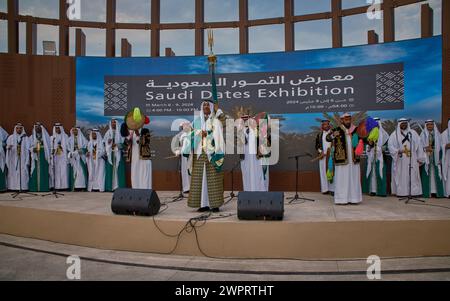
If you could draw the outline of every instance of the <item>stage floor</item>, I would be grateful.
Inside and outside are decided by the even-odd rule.
[[[242,221],[237,218],[236,199],[222,207],[221,212],[213,214],[205,221],[201,221],[193,225],[189,220],[200,215],[195,209],[187,207],[186,200],[170,203],[177,192],[158,192],[161,202],[169,205],[154,218],[114,215],[110,209],[112,193],[70,193],[57,199],[52,196],[40,197],[28,197],[24,195],[23,199],[12,199],[10,192],[0,194],[0,233],[9,235],[106,250],[227,258],[276,258],[299,259],[366,258],[372,254],[382,257],[401,256],[437,256],[450,255],[450,199],[429,199],[425,204],[414,202],[406,204],[393,197],[383,198],[365,196],[362,205],[335,206],[332,197],[318,193],[304,193],[303,197],[315,199],[315,202],[298,202],[290,205],[286,200],[284,221]],[[294,194],[286,193],[286,199]]]
[[[350,205],[342,206],[334,205],[332,197],[318,193],[304,193],[303,197],[315,199],[315,202],[297,202],[290,205],[286,200],[284,222],[326,222],[349,221],[391,221],[414,220],[450,220],[450,199],[426,199],[426,203],[412,202],[408,204],[401,202],[395,197],[384,198],[365,196],[363,203],[356,205]],[[63,197],[57,199],[52,196],[40,197],[29,197],[25,195],[22,199],[12,199],[10,192],[0,194],[0,205],[68,212],[101,215],[114,215],[111,210],[112,193],[67,192]],[[188,207],[186,199],[175,203],[169,203],[179,193],[175,192],[158,192],[161,203],[168,203],[167,209],[157,215],[158,219],[171,220],[187,220],[200,214],[193,209]],[[222,207],[220,214],[228,216],[219,221],[247,223],[249,221],[239,221],[236,214],[237,210],[237,198]],[[294,193],[286,193],[285,198],[292,197]],[[212,220],[213,223],[220,220]]]

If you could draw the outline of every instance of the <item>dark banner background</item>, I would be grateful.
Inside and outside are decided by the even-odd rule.
[[[250,106],[258,112],[265,111],[272,114],[359,111],[392,110],[403,109],[404,103],[404,72],[402,63],[394,63],[342,68],[335,68],[312,70],[299,70],[293,71],[221,74],[217,75],[218,87],[218,96],[221,108],[228,112],[239,106]],[[210,75],[184,74],[182,75],[147,76],[105,76],[104,107],[106,116],[117,116],[123,115],[134,107],[141,107],[149,116],[168,115],[180,115],[193,114],[202,99],[212,99],[211,88],[211,80]]]

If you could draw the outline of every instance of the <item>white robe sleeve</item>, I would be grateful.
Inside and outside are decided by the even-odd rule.
[[[396,161],[398,157],[398,153],[399,151],[396,139],[396,132],[394,132],[390,137],[388,141],[388,148],[391,156],[394,161]]]
[[[419,161],[421,163],[425,163],[427,160],[427,156],[424,150],[424,147],[418,134],[414,132],[412,136],[415,144],[418,145],[417,150],[417,161]]]

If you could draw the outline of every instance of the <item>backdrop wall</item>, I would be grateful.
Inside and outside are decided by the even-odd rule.
[[[0,123],[9,133],[17,121],[24,123],[29,134],[34,121],[42,121],[49,129],[56,120],[62,122],[67,130],[76,123],[86,128],[105,125],[110,117],[105,115],[105,76],[145,77],[158,80],[163,76],[169,76],[171,82],[176,82],[173,76],[183,75],[183,82],[196,82],[189,76],[207,74],[206,57],[138,58],[87,58],[33,56],[0,54]],[[442,39],[438,37],[364,46],[285,53],[273,53],[219,56],[219,77],[224,74],[249,73],[253,75],[241,77],[249,83],[256,83],[254,74],[261,72],[265,74],[295,72],[299,74],[297,80],[307,78],[309,69],[319,71],[315,79],[322,75],[325,80],[344,73],[328,74],[322,70],[346,67],[356,67],[398,63],[403,64],[404,78],[403,109],[375,111],[366,111],[372,116],[377,115],[385,120],[385,128],[390,131],[394,127],[393,119],[405,116],[419,122],[429,118],[440,121],[442,109],[447,104],[442,102]],[[299,151],[312,151],[316,122],[324,116],[320,113],[274,114],[281,119],[281,161],[271,169],[271,189],[288,191],[295,188],[294,163],[284,158]],[[184,116],[152,116],[151,128],[154,137],[153,141],[158,158],[154,163],[154,183],[157,190],[177,190],[178,184],[175,161],[160,160],[169,150],[169,138],[176,133],[170,132],[170,125],[175,118],[193,119],[190,113]],[[319,191],[319,181],[316,166],[305,159],[302,163],[300,188],[305,191]],[[263,108],[255,105],[259,99],[252,97],[250,106],[243,100],[243,107],[257,111]],[[230,172],[226,173],[225,188],[230,189]],[[240,173],[235,172],[235,179],[239,179],[236,190],[241,188]],[[233,164],[236,158],[227,158],[227,170]],[[162,86],[167,85],[169,81],[155,81],[155,85]],[[232,107],[226,112],[233,116],[234,112]],[[225,108],[225,98],[221,102]]]

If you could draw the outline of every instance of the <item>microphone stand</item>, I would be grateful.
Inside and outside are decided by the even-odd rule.
[[[53,191],[42,196],[43,197],[49,196],[52,195],[56,198],[59,198],[59,196],[64,196],[64,194],[56,191],[56,164],[55,159],[57,151],[57,149],[54,149],[55,139],[54,137],[53,139],[53,151],[52,155],[53,165],[52,169],[53,171]]]
[[[299,158],[306,157],[312,157],[312,155],[310,154],[305,154],[301,155],[295,155],[297,156],[288,157],[288,159],[295,159],[296,161],[296,193],[294,197],[288,198],[290,204],[296,201],[300,200],[314,202],[316,200],[302,197],[300,197],[299,192],[298,182],[299,176]]]
[[[180,185],[180,192],[178,196],[172,199],[171,203],[180,201],[187,198],[184,195],[183,187],[182,170],[182,154],[181,152],[179,157],[178,164],[179,175]]]
[[[231,182],[232,192],[231,190],[230,195],[225,199],[229,199],[223,204],[225,205],[232,201],[233,199],[237,197],[237,196],[234,192],[234,172],[235,170],[241,162],[241,160],[238,160],[231,170]]]
[[[405,204],[409,204],[411,200],[412,201],[416,201],[425,203],[425,201],[414,197],[412,195],[412,167],[413,147],[413,141],[411,132],[408,133],[410,140],[410,149],[411,153],[409,157],[409,195],[405,197],[400,198],[399,201],[405,201]]]
[[[12,198],[14,199],[17,198],[21,198],[20,195],[24,194],[28,196],[38,196],[38,195],[33,193],[27,192],[23,192],[22,189],[22,180],[21,182],[22,174],[22,156],[24,152],[23,151],[22,147],[23,135],[20,138],[20,143],[19,141],[20,149],[20,156],[18,157],[19,163],[19,191],[12,194]]]

